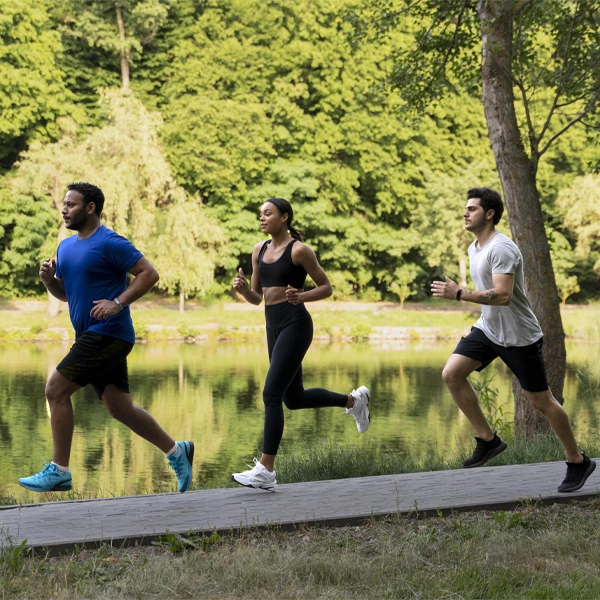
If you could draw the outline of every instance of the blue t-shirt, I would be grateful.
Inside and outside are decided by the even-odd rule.
[[[104,320],[98,320],[89,315],[94,305],[92,301],[106,299],[112,300],[124,292],[127,286],[127,271],[144,255],[126,239],[102,225],[90,237],[81,239],[74,235],[62,241],[58,247],[56,265],[56,277],[63,280],[69,308],[70,317],[77,337],[85,331],[90,331],[134,343],[135,335],[129,307]]]

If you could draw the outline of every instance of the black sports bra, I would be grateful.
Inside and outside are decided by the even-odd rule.
[[[304,288],[307,272],[302,266],[294,264],[291,257],[292,247],[296,240],[292,238],[292,241],[287,245],[282,254],[276,261],[269,263],[263,261],[263,256],[267,246],[271,241],[267,240],[263,245],[260,251],[258,259],[258,273],[262,288],[275,287],[287,287],[288,285],[300,289]]]

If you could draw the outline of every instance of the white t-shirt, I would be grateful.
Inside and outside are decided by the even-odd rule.
[[[493,342],[504,347],[532,345],[543,336],[542,329],[525,296],[522,255],[514,242],[500,232],[496,232],[488,242],[481,248],[476,247],[476,242],[472,243],[468,250],[470,261],[470,273],[478,291],[494,288],[492,274],[514,274],[514,285],[512,298],[508,306],[498,306],[482,305],[481,316],[475,325]]]

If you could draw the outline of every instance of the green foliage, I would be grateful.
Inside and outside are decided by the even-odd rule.
[[[209,536],[205,536],[201,534],[194,534],[190,533],[185,535],[174,533],[168,533],[164,536],[161,536],[158,541],[151,542],[154,545],[167,549],[174,554],[178,554],[188,550],[202,550],[206,552],[213,548],[217,543],[221,541],[221,536],[216,533],[214,533]]]
[[[456,276],[472,238],[464,230],[462,214],[466,189],[478,185],[499,186],[480,99],[479,25],[474,3],[391,0],[319,0],[304,5],[290,0],[224,0],[215,4],[185,0],[121,0],[78,2],[74,0],[2,1],[0,21],[0,143],[8,167],[21,149],[21,160],[1,187],[9,194],[0,201],[0,226],[8,230],[0,259],[3,293],[35,294],[36,255],[53,253],[57,240],[46,211],[47,196],[59,211],[67,183],[77,179],[99,182],[107,195],[105,223],[128,237],[163,265],[158,248],[178,247],[178,269],[161,267],[161,286],[183,296],[224,293],[239,266],[249,273],[251,249],[261,236],[255,216],[265,198],[280,195],[292,201],[298,222],[334,285],[335,298],[423,300],[433,277]],[[600,256],[581,219],[575,222],[565,188],[577,193],[600,157],[595,133],[568,127],[575,113],[556,109],[545,127],[558,81],[563,77],[561,101],[578,111],[595,74],[588,68],[596,55],[597,30],[584,11],[598,5],[586,0],[560,11],[561,2],[528,2],[515,21],[515,77],[524,84],[538,82],[527,101],[517,92],[517,106],[522,125],[547,140],[561,133],[561,144],[551,145],[537,171],[541,200],[548,216],[548,232],[565,238],[551,249],[562,299],[580,301],[600,293],[594,268]],[[199,233],[174,234],[174,219],[181,223],[180,200],[192,222],[217,223]],[[7,222],[18,214],[34,219],[26,203],[41,213],[15,237]],[[117,93],[126,63],[131,73],[131,94]],[[2,212],[11,202],[18,206],[12,218]],[[565,24],[575,15],[571,39]],[[594,205],[590,207],[589,225],[593,227]],[[119,31],[117,8],[124,23]]]
[[[417,294],[417,292],[414,288],[414,282],[418,275],[419,269],[415,264],[407,263],[395,269],[388,287],[390,291],[398,296],[402,310],[405,300],[410,297]]]
[[[492,518],[499,524],[501,528],[505,529],[522,528],[526,528],[527,526],[522,513],[517,511],[513,512],[509,512],[502,510],[492,514]]]
[[[60,36],[54,29],[48,14],[49,0],[1,0],[0,5],[0,159],[8,167],[29,139],[45,139],[57,137],[56,119],[72,110],[73,106],[69,102],[70,98],[63,85],[64,74],[58,66],[58,58],[62,51]]]
[[[12,538],[3,532],[0,532],[2,538],[0,544],[0,564],[4,565],[9,570],[14,573],[18,571],[22,565],[25,559],[31,555],[31,549],[27,545],[27,539],[23,540],[20,544],[15,545]]]
[[[268,3],[232,0],[200,12],[178,34],[177,44],[172,48],[172,76],[162,89],[165,145],[179,182],[192,193],[199,193],[211,214],[218,218],[231,242],[224,265],[228,270],[247,265],[257,234],[252,219],[263,200],[276,194],[292,201],[301,227],[342,296],[377,289],[379,294],[387,291],[382,273],[400,268],[424,243],[411,227],[414,210],[426,199],[421,164],[429,163],[432,169],[458,173],[470,160],[488,153],[489,178],[493,177],[481,110],[468,100],[459,107],[440,107],[416,129],[398,117],[398,97],[378,89],[378,84],[392,73],[391,49],[408,44],[406,35],[397,34],[385,44],[356,49],[349,41],[350,26],[340,18],[341,11],[358,5],[351,0],[319,1],[307,8],[289,0]],[[450,169],[447,157],[458,122],[466,139],[472,137],[454,156]]]
[[[161,123],[159,115],[149,113],[134,97],[115,91],[103,92],[102,100],[108,110],[109,120],[103,128],[97,129],[82,141],[78,141],[74,130],[65,130],[60,140],[52,144],[34,143],[22,157],[13,186],[14,193],[30,194],[44,192],[53,199],[55,209],[60,212],[67,185],[74,181],[86,180],[101,185],[106,198],[103,214],[103,223],[129,238],[144,251],[150,247],[150,238],[156,226],[155,217],[157,205],[165,205],[175,188],[170,169],[158,140],[157,129]]]
[[[158,286],[172,294],[179,291],[186,299],[192,291],[201,296],[205,295],[213,283],[216,257],[219,247],[225,242],[225,238],[217,222],[207,216],[201,204],[193,199],[186,199],[183,192],[182,197],[168,207],[164,231],[159,234],[153,250],[154,263],[161,275]]]
[[[572,271],[575,266],[575,255],[566,237],[556,230],[548,230],[548,237],[552,260],[558,292],[562,305],[566,304],[567,299],[572,295],[577,293],[581,290],[577,276]]]
[[[503,407],[497,405],[497,401],[499,393],[498,388],[490,387],[494,377],[480,380],[471,378],[470,381],[478,397],[479,403],[492,430],[497,431],[501,438],[507,438],[512,437],[513,429],[513,424],[505,420]]]
[[[48,198],[41,194],[11,194],[9,190],[0,188],[0,295],[17,296],[30,296],[38,294],[44,289],[38,278],[40,251],[50,231],[54,228],[56,223],[51,204]]]
[[[600,245],[598,241],[600,237],[600,174],[589,174],[574,180],[571,186],[562,190],[559,194],[556,204],[564,215],[564,222],[566,226],[574,236],[576,241],[575,251],[579,257],[586,258],[593,254],[595,258],[600,256]],[[594,268],[600,271],[600,257],[595,262]]]
[[[368,341],[369,337],[372,332],[372,327],[365,323],[356,323],[351,326],[350,331],[350,335],[354,341],[361,342]]]

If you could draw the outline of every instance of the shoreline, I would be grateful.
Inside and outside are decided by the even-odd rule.
[[[353,302],[322,301],[309,304],[314,324],[314,340],[323,343],[341,343],[362,342],[376,345],[393,344],[434,343],[444,341],[454,341],[467,334],[478,319],[480,306],[445,302],[421,304],[405,304],[402,310],[399,304],[390,302]],[[255,306],[244,302],[220,302],[204,305],[190,300],[184,313],[178,312],[178,303],[159,298],[152,298],[135,303],[131,310],[138,343],[170,342],[181,343],[234,342],[262,342],[266,339],[264,320],[264,305]],[[53,318],[47,317],[45,300],[5,300],[0,303],[0,343],[74,342],[74,332],[70,323],[66,303],[62,304],[59,315]],[[561,308],[566,341],[600,341],[600,305],[570,305]]]

